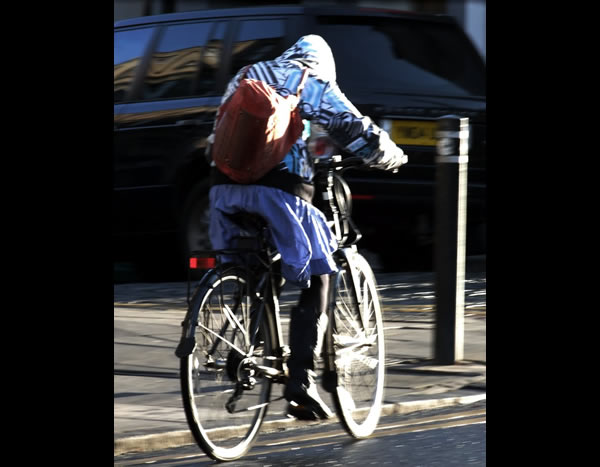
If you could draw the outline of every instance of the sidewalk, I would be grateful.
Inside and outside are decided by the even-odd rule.
[[[179,387],[179,360],[173,355],[181,333],[180,324],[185,314],[187,283],[170,283],[166,284],[115,284],[114,325],[114,425],[115,455],[137,451],[147,451],[194,443],[185,419]],[[433,274],[429,273],[377,274],[383,306],[386,335],[386,383],[383,414],[402,413],[472,402],[486,398],[486,356],[485,273],[470,273],[466,278],[464,360],[454,365],[444,366],[435,365],[432,360],[435,317],[433,310]],[[302,423],[285,418],[285,401],[273,402],[261,432],[290,427]],[[282,316],[286,328],[289,308],[295,300],[296,292],[283,290],[282,298]],[[273,389],[273,397],[279,397],[283,387],[276,385]],[[330,395],[322,393],[326,402],[330,403]]]

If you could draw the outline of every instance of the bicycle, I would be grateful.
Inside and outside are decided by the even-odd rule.
[[[200,281],[191,299],[188,285],[188,309],[176,354],[180,359],[180,377],[183,403],[187,421],[196,442],[208,456],[219,461],[235,460],[247,453],[257,436],[271,400],[272,383],[286,384],[286,362],[290,349],[284,343],[278,298],[282,282],[278,269],[280,254],[269,245],[266,223],[260,217],[240,212],[233,221],[256,234],[241,238],[235,249],[192,252],[191,262],[203,262],[203,268],[209,268]],[[323,340],[323,362],[322,387],[332,395],[337,416],[347,433],[359,440],[372,434],[380,418],[385,376],[385,349],[381,308],[374,275],[367,261],[358,251],[356,245],[362,236],[351,219],[351,193],[341,174],[349,168],[357,168],[364,163],[360,157],[334,158],[315,160],[315,205],[324,212],[338,240],[339,247],[334,256],[339,270],[334,277]]]

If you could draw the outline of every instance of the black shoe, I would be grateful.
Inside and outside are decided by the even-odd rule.
[[[325,402],[320,397],[314,380],[311,376],[306,384],[302,384],[295,380],[290,380],[287,385],[284,392],[284,398],[291,404],[288,404],[288,414],[302,420],[330,419],[334,415]]]
[[[298,405],[294,402],[289,402],[287,409],[287,415],[298,419],[308,421],[325,420],[334,416],[331,412],[325,412],[323,408],[319,406],[313,406],[309,407],[304,405]]]

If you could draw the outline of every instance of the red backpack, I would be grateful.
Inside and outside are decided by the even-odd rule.
[[[211,152],[212,157],[220,171],[236,182],[246,184],[256,181],[281,162],[303,131],[303,123],[297,106],[309,70],[304,70],[296,95],[290,95],[285,98],[276,93],[274,89],[267,84],[259,80],[243,78],[250,67],[246,67],[238,88],[221,107],[215,130],[215,137]]]

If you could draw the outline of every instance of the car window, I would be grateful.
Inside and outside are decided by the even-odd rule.
[[[166,27],[153,53],[148,72],[145,78],[142,93],[142,99],[148,100],[208,95],[215,93],[215,83],[216,73],[221,62],[225,25],[221,22],[204,22],[200,23],[172,25]]]
[[[114,35],[114,103],[122,102],[125,98],[134,78],[135,74],[154,31],[155,28],[138,29],[121,31],[116,31]]]
[[[274,59],[283,51],[284,31],[284,20],[248,20],[246,21],[241,21],[239,30],[237,36],[234,41],[232,52],[232,62],[228,80],[244,66],[260,61]]]
[[[469,96],[485,96],[485,66],[464,34],[454,26],[439,22],[431,23],[390,18],[340,17],[321,16],[317,18],[318,31],[331,46],[335,58],[338,81],[342,90],[355,88],[386,93],[408,93],[464,97]],[[348,38],[353,38],[350,47]]]

